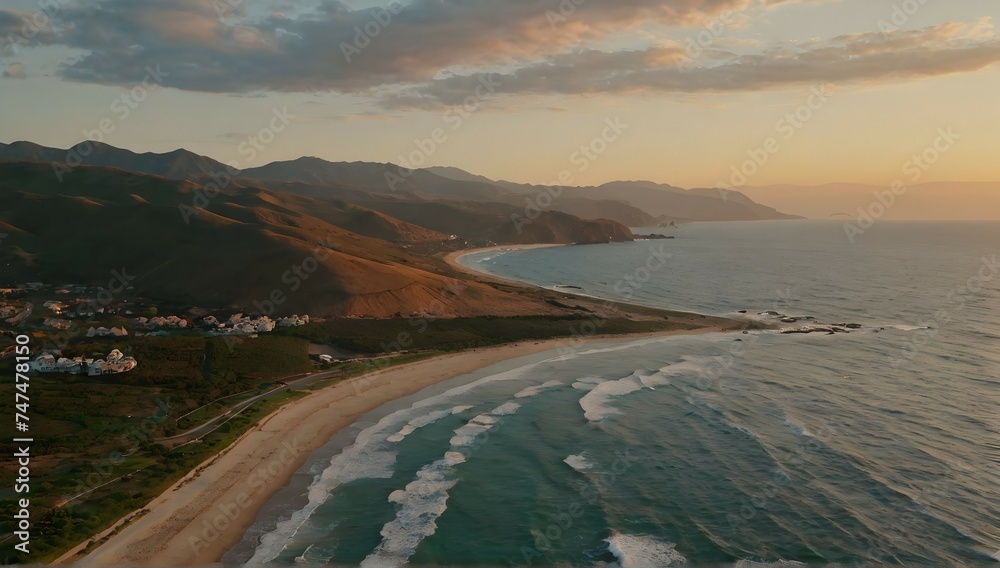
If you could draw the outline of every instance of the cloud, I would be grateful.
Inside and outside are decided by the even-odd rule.
[[[24,64],[17,62],[13,62],[8,65],[1,75],[5,78],[11,78],[22,79],[27,77],[26,71],[26,67]]]
[[[353,10],[340,0],[324,0],[315,11],[291,17],[281,10],[252,18],[237,0],[107,0],[64,8],[54,15],[59,33],[36,37],[39,44],[60,44],[82,50],[83,54],[62,72],[69,79],[108,84],[127,84],[143,79],[145,66],[159,64],[173,67],[168,85],[183,89],[222,92],[262,89],[281,91],[326,90],[357,92],[383,85],[427,81],[445,69],[491,66],[538,59],[550,54],[654,22],[675,26],[696,25],[727,10],[742,10],[786,3],[792,0],[616,0],[612,2],[584,1],[578,6],[570,0],[411,0],[405,5],[393,0],[385,8]],[[0,32],[16,26],[25,16],[0,9]]]
[[[277,2],[251,13],[240,0],[104,0],[65,6],[33,36],[33,45],[63,45],[80,53],[62,68],[59,75],[69,80],[127,86],[146,78],[146,68],[159,65],[167,74],[165,86],[188,90],[231,94],[330,91],[373,96],[388,107],[429,108],[464,100],[485,71],[502,80],[502,93],[561,94],[759,90],[807,82],[898,80],[980,69],[999,60],[995,33],[988,19],[972,24],[945,24],[922,30],[861,34],[770,46],[724,38],[695,61],[686,63],[680,37],[637,49],[599,50],[594,45],[619,45],[651,27],[697,29],[708,20],[735,11],[741,21],[764,10],[815,0],[585,0],[578,4],[570,0],[411,0],[405,5],[393,0],[383,8],[353,9],[342,0],[323,0],[310,12]],[[23,23],[25,14],[0,9],[0,48]]]
[[[862,83],[907,80],[978,70],[1000,62],[1000,39],[991,33],[985,36],[983,24],[947,23],[919,30],[869,33],[837,37],[829,40],[781,44],[757,54],[739,55],[717,52],[685,65],[686,54],[675,49],[662,47],[631,51],[607,52],[592,50],[552,56],[509,72],[491,76],[502,86],[498,89],[506,94],[565,95],[608,93],[687,93],[753,91],[816,83]],[[475,87],[479,76],[451,76],[421,85],[390,101],[394,106],[405,106],[411,100],[438,101],[447,105],[460,103]]]
[[[43,12],[30,12],[0,8],[0,55],[17,54],[22,48],[37,45],[56,43],[60,40],[53,27],[50,17]]]

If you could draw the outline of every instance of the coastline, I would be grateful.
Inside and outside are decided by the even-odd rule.
[[[526,245],[501,245],[456,251],[448,253],[440,258],[451,268],[463,273],[474,276],[482,280],[487,280],[528,289],[545,289],[523,282],[504,278],[485,272],[476,271],[461,264],[458,260],[462,257],[473,254],[494,251],[512,251],[571,246],[567,244],[530,244]]]
[[[238,543],[270,498],[290,481],[312,452],[322,447],[337,432],[350,425],[359,417],[391,401],[414,394],[433,385],[503,361],[555,349],[566,344],[567,338],[522,342],[458,352],[377,371],[330,386],[287,404],[266,417],[224,451],[203,463],[140,510],[124,517],[134,520],[88,554],[77,560],[76,548],[55,562],[89,566],[154,565],[207,565],[218,563],[226,552]],[[695,330],[675,330],[651,333],[589,337],[580,344],[625,342],[649,337],[698,334],[717,331],[707,327]]]
[[[150,565],[214,565],[239,542],[273,496],[287,485],[313,452],[324,446],[335,434],[382,405],[417,393],[428,387],[501,362],[563,347],[570,343],[577,346],[595,343],[618,343],[659,336],[688,335],[735,330],[745,323],[735,319],[702,316],[694,313],[663,311],[682,315],[689,328],[642,333],[533,340],[461,351],[384,369],[337,383],[286,404],[266,417],[220,453],[205,461],[143,508],[128,515],[121,522],[93,538],[111,537],[84,556],[77,554],[83,544],[63,556],[55,563],[77,563],[81,566]],[[460,256],[493,250],[516,250],[566,245],[508,245],[452,252],[443,257],[450,267],[478,277],[528,289],[541,288],[471,270],[456,261]]]

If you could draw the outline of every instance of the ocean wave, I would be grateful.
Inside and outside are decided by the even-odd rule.
[[[515,394],[515,398],[525,398],[535,396],[539,394],[546,389],[562,385],[562,381],[552,380],[539,385],[528,387]]]
[[[798,435],[811,438],[814,438],[814,435],[804,426],[795,422],[787,417],[785,423],[790,429]]]
[[[879,326],[882,327],[894,329],[901,331],[916,331],[921,330],[932,329],[928,326],[924,326],[903,324],[889,324],[891,325]]]
[[[628,376],[617,380],[602,380],[594,386],[590,386],[591,379],[580,379],[572,385],[576,389],[589,391],[579,401],[586,418],[595,423],[620,412],[611,405],[613,399],[647,388],[653,390],[657,387],[670,385],[672,377],[700,374],[709,370],[714,363],[723,359],[719,356],[683,356],[679,362],[664,366],[656,371],[637,370]]]
[[[597,385],[606,381],[606,379],[595,377],[584,377],[572,383],[572,387],[577,390],[586,391],[593,390]]]
[[[495,423],[491,424],[487,424],[482,420],[478,420],[475,418],[464,425],[455,430],[453,435],[449,442],[452,447],[458,447],[471,446],[479,435],[491,429]]]
[[[453,468],[467,460],[469,449],[480,435],[496,427],[500,416],[515,414],[521,405],[513,401],[508,401],[489,412],[472,418],[464,425],[454,430],[450,443],[451,447],[442,458],[420,469],[415,479],[403,489],[392,492],[388,500],[397,506],[396,518],[384,525],[381,534],[384,538],[375,549],[360,565],[366,568],[403,565],[414,552],[421,541],[437,531],[436,521],[447,509],[448,491],[460,481]]]
[[[440,420],[449,416],[461,413],[474,407],[470,405],[461,405],[448,409],[433,411],[423,415],[418,416],[411,420],[396,433],[388,437],[386,441],[396,443],[403,441],[409,435],[418,429],[435,423]]]
[[[597,385],[579,400],[579,404],[584,411],[584,415],[589,421],[594,422],[600,421],[620,412],[610,404],[614,399],[642,389],[644,385],[634,372],[633,374],[618,380],[610,380]]]
[[[505,403],[493,410],[491,414],[498,416],[505,415],[510,415],[516,413],[520,407],[519,403],[512,401]]]
[[[458,452],[447,452],[443,458],[421,468],[416,475],[416,479],[408,484],[404,489],[392,492],[387,500],[397,505],[397,513],[394,519],[383,526],[381,533],[383,539],[373,552],[361,563],[362,567],[368,568],[386,566],[398,566],[413,554],[421,541],[437,531],[436,519],[447,509],[448,492],[458,481],[452,470],[454,466],[465,461],[465,456]]]
[[[489,426],[491,426],[499,421],[498,417],[492,414],[482,414],[476,416],[469,420],[470,423],[474,423]]]
[[[615,352],[658,343],[664,343],[684,339],[690,339],[694,336],[671,336],[657,336],[598,347],[587,348],[581,347],[577,350],[550,358],[540,362],[542,363],[563,362],[587,355],[601,354]],[[706,333],[696,336],[698,340],[720,340],[723,338],[731,337],[732,332],[716,332],[712,333]]]
[[[621,568],[660,568],[687,564],[687,558],[675,550],[675,544],[667,542],[650,535],[631,535],[620,533],[613,533],[610,537],[604,540],[608,543],[608,550],[617,558]]]
[[[410,408],[397,411],[383,418],[376,424],[361,431],[353,443],[331,459],[328,466],[317,475],[308,489],[308,501],[303,508],[293,513],[289,519],[277,523],[275,529],[263,535],[251,558],[246,565],[250,567],[263,566],[275,559],[312,515],[315,510],[332,496],[333,489],[340,485],[359,479],[370,478],[388,479],[393,475],[396,453],[384,444],[377,443],[377,438],[415,412],[429,413],[425,409],[439,405],[443,402],[466,393],[480,386],[496,382],[522,379],[528,371],[538,366],[542,362],[533,362],[519,367],[484,377],[463,385],[454,387],[443,393],[414,403]],[[401,440],[417,428],[409,429],[405,425],[385,439]],[[452,413],[468,410],[470,406],[461,406],[452,409]],[[504,412],[514,407],[506,407]]]
[[[726,421],[726,424],[732,428],[743,433],[748,436],[755,439],[759,439],[760,438],[759,434],[750,428],[739,424],[732,421]]]
[[[589,471],[594,468],[594,464],[588,460],[582,455],[571,455],[563,460],[564,462],[575,470],[582,473]]]
[[[293,513],[289,519],[278,522],[275,530],[263,535],[252,557],[244,566],[249,567],[265,566],[275,559],[317,508],[329,499],[334,487],[360,479],[391,479],[395,467],[396,453],[374,438],[399,421],[398,413],[393,413],[359,433],[354,443],[332,458],[328,467],[313,481],[308,490],[308,501],[303,508]]]
[[[307,555],[316,543],[310,545],[304,550],[302,554],[294,559],[294,562],[298,564],[306,564],[311,563]]]
[[[755,561],[746,559],[742,559],[735,564],[733,568],[769,568],[773,567],[784,568],[804,567],[808,565],[800,562],[794,561],[779,560],[768,562]]]
[[[449,416],[453,413],[453,409],[446,409],[431,412],[427,414],[419,416],[413,419],[396,433],[388,437],[386,441],[390,442],[397,443],[402,441],[410,434],[418,429],[434,423],[444,418]]]

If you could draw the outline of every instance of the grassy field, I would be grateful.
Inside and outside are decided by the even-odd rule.
[[[426,350],[451,351],[528,340],[546,339],[578,335],[642,333],[684,328],[668,320],[644,320],[614,319],[602,320],[585,316],[573,317],[538,316],[534,317],[496,317],[419,320],[397,319],[388,320],[366,319],[342,319],[284,329],[280,333],[360,353],[386,353],[404,350]]]

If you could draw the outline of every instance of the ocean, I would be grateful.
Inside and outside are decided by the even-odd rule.
[[[853,333],[788,334],[770,330],[653,338],[608,344],[568,342],[560,349],[506,362],[441,384],[372,412],[314,454],[289,486],[278,493],[225,562],[255,566],[371,566],[424,565],[697,566],[818,565],[995,566],[1000,558],[1000,311],[1000,223],[879,222],[850,242],[840,221],[785,221],[742,223],[698,223],[639,232],[669,232],[676,239],[473,253],[460,261],[477,270],[554,289],[651,306],[779,322],[769,311],[805,319],[780,325],[792,328],[816,322],[860,324]],[[579,333],[600,332],[599,317]]]

